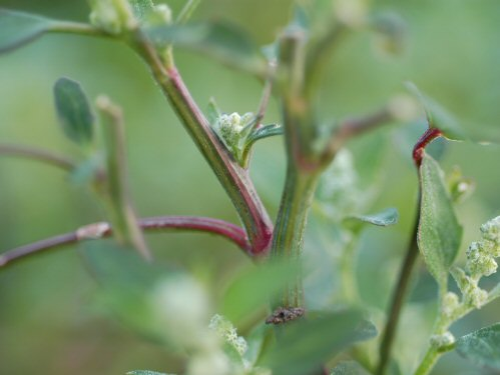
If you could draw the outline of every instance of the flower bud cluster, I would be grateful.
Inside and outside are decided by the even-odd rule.
[[[495,258],[500,256],[500,217],[496,217],[481,226],[482,240],[474,242],[470,245],[466,253],[467,257],[465,271],[457,267],[452,273],[463,295],[463,303],[467,306],[479,309],[488,302],[488,292],[479,287],[479,282],[482,277],[489,276],[497,271],[498,266]],[[445,315],[453,315],[448,313],[454,303],[454,297],[448,297],[448,292],[443,301],[443,306],[442,310]]]
[[[216,313],[212,318],[208,327],[213,330],[227,343],[231,346],[238,352],[241,357],[247,350],[247,344],[244,338],[237,335],[237,331],[231,322],[224,317]]]
[[[238,162],[242,162],[243,153],[249,136],[252,132],[255,119],[255,115],[249,112],[242,115],[235,112],[230,114],[221,114],[212,126],[214,131],[232,155]]]
[[[489,221],[481,226],[482,240],[478,242],[473,242],[467,251],[467,270],[472,279],[477,280],[484,276],[488,276],[496,272],[498,266],[494,258],[499,257],[500,255],[500,216]]]
[[[431,336],[430,341],[432,346],[439,350],[439,349],[444,348],[451,345],[455,342],[455,337],[448,331],[447,331],[442,334],[438,334],[434,335]]]

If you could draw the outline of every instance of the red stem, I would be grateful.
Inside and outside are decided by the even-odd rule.
[[[153,230],[167,230],[171,229],[191,231],[197,231],[206,232],[222,236],[234,243],[248,254],[252,256],[251,248],[244,230],[236,225],[222,220],[205,217],[179,216],[166,216],[162,217],[154,217],[139,219],[139,224],[142,229],[146,231]],[[79,242],[84,240],[105,238],[112,236],[112,230],[109,224],[102,222],[88,225],[70,233],[60,235],[46,239],[27,245],[19,247],[0,255],[0,267],[25,258],[25,257],[48,250]]]
[[[413,151],[413,159],[418,169],[422,162],[423,154],[426,147],[429,143],[438,137],[442,135],[441,129],[434,128],[429,128],[419,139],[415,145]]]

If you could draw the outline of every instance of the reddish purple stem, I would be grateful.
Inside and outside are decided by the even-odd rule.
[[[421,166],[424,150],[429,143],[438,137],[442,135],[442,133],[439,129],[435,128],[429,128],[419,139],[415,145],[413,151],[413,159],[415,163],[418,168]]]
[[[234,243],[252,257],[251,247],[244,230],[236,225],[222,220],[205,217],[179,216],[165,216],[163,217],[153,217],[140,219],[139,224],[142,229],[146,231],[155,230],[175,230],[198,231],[210,233],[222,236]],[[69,233],[60,235],[19,247],[0,255],[0,267],[25,258],[25,257],[48,250],[79,242],[83,240],[103,238],[112,236],[112,229],[108,226],[107,228],[94,237],[92,235],[84,236],[79,235],[79,230]],[[99,223],[83,227],[85,228],[97,227],[108,224]]]

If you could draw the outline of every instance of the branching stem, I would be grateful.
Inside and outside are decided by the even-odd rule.
[[[183,231],[195,231],[211,233],[224,237],[231,241],[248,254],[251,255],[251,250],[244,230],[236,225],[225,221],[206,217],[178,216],[167,216],[163,217],[154,217],[139,219],[139,225],[142,230],[149,232],[170,230]],[[112,234],[111,226],[106,222],[102,222],[84,226],[73,232],[60,235],[53,237],[14,249],[0,255],[0,268],[26,258],[31,255],[35,255],[46,251],[82,241],[110,237]]]

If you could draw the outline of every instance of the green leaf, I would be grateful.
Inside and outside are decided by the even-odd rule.
[[[93,138],[93,129],[95,121],[95,117],[92,111],[87,97],[79,83],[67,78],[60,78],[56,83],[54,87],[55,104],[59,120],[67,137],[76,143],[81,145],[90,144]]]
[[[369,373],[358,363],[354,361],[343,361],[338,364],[333,370],[331,374],[332,375],[368,375]]]
[[[213,125],[217,122],[222,113],[215,100],[215,98],[211,98],[208,104],[207,109],[207,120],[208,118],[210,124]]]
[[[344,224],[354,229],[358,229],[365,223],[372,224],[378,226],[388,226],[393,225],[397,223],[399,218],[399,214],[396,208],[388,208],[384,210],[375,214],[369,215],[354,215],[344,218]]]
[[[497,323],[491,326],[486,327],[462,337],[457,340],[456,345],[456,349],[460,355],[470,360],[477,365],[497,370],[500,370],[500,323]]]
[[[34,40],[50,30],[54,23],[52,20],[42,17],[25,13],[3,9],[0,9],[0,53],[8,52]]]
[[[134,371],[127,372],[126,375],[173,375],[175,374],[171,374],[161,373],[157,372],[148,370],[132,370]]]
[[[258,49],[249,38],[247,34],[235,26],[226,22],[214,22],[210,23],[197,23],[181,25],[165,25],[151,28],[146,31],[155,43],[161,46],[170,44],[202,53],[215,59],[231,67],[234,67],[261,76],[265,74],[267,67],[265,60]]]
[[[438,282],[441,287],[445,288],[447,284],[448,272],[457,254],[461,242],[462,232],[462,228],[457,220],[451,200],[448,194],[446,186],[443,179],[443,173],[435,160],[431,157],[425,154],[420,169],[420,179],[422,195],[418,236],[418,245],[430,272]]]
[[[250,135],[247,140],[250,144],[252,144],[261,139],[277,135],[283,135],[284,133],[283,127],[278,124],[270,124],[261,127],[257,129],[251,134]]]
[[[272,263],[264,264],[257,267],[252,266],[250,270],[246,272],[242,272],[228,287],[224,295],[221,305],[221,314],[236,324],[245,318],[249,318],[249,314],[267,305],[271,298],[284,287],[294,278],[298,271],[298,265],[286,262],[277,263],[273,262]]]
[[[355,309],[341,312],[328,313],[315,319],[309,314],[309,317],[284,326],[279,341],[287,345],[275,345],[263,359],[262,365],[272,368],[273,375],[302,375],[314,370],[320,366],[333,356],[358,341],[366,340],[376,335],[375,327],[363,319],[363,314]]]
[[[465,132],[460,126],[456,118],[444,108],[432,99],[421,92],[416,85],[407,81],[406,86],[410,92],[420,100],[425,110],[428,122],[430,128],[438,128],[447,139],[454,140],[468,140],[469,138]]]

